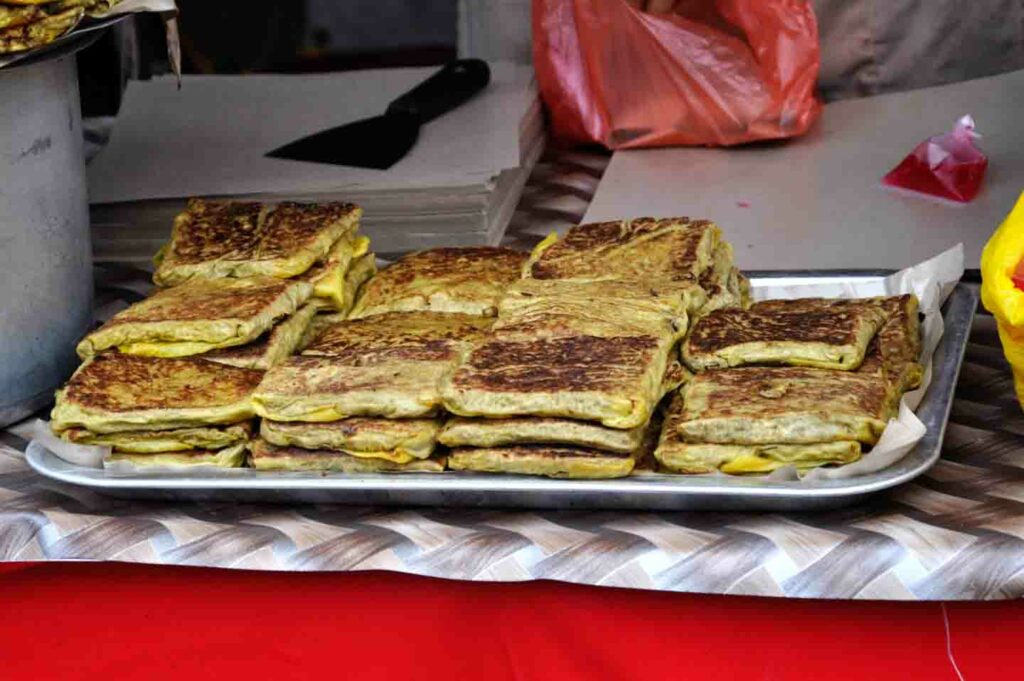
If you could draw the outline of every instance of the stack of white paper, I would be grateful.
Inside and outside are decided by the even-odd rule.
[[[98,262],[147,260],[167,238],[174,214],[182,208],[185,197],[196,196],[263,200],[348,200],[364,206],[364,231],[372,238],[376,252],[387,253],[444,244],[493,244],[501,238],[526,179],[543,148],[545,138],[541,111],[530,69],[506,64],[492,65],[492,83],[471,101],[424,126],[410,154],[386,171],[265,158],[264,153],[303,136],[384,112],[389,102],[431,75],[434,68],[393,69],[319,75],[285,76],[278,75],[186,77],[180,91],[174,78],[130,83],[108,145],[88,166],[95,257]]]

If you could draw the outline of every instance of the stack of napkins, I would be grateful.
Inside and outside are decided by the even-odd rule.
[[[544,147],[543,118],[530,68],[493,63],[491,84],[471,101],[423,126],[417,143],[406,157],[386,171],[266,158],[264,153],[303,136],[384,112],[389,102],[429,77],[436,68],[391,69],[304,76],[276,75],[185,77],[179,90],[176,78],[162,78],[129,84],[108,145],[91,161],[88,171],[92,214],[94,257],[98,262],[144,262],[167,239],[167,228],[187,197],[215,197],[265,201],[353,201],[364,208],[363,228],[383,255],[441,245],[493,245],[501,239],[531,169]]]

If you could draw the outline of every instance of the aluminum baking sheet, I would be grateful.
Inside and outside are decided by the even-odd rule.
[[[31,443],[25,456],[32,467],[44,476],[113,496],[131,498],[206,500],[233,500],[253,502],[536,508],[590,508],[648,510],[685,510],[704,509],[794,511],[844,506],[908,481],[927,471],[939,458],[959,372],[978,301],[977,287],[958,283],[943,307],[944,333],[933,357],[933,380],[915,413],[928,429],[923,439],[903,458],[881,471],[851,478],[819,481],[777,480],[754,477],[653,475],[609,480],[561,480],[522,476],[453,472],[438,474],[348,475],[308,472],[298,473],[274,473],[240,469],[211,472],[203,475],[145,474],[119,477],[103,470],[81,467],[62,460],[37,442]],[[887,272],[792,272],[751,274],[754,287],[788,281],[799,283],[882,282]]]

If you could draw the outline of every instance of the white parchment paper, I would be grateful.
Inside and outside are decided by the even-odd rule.
[[[70,443],[63,440],[53,433],[48,422],[41,419],[37,419],[30,424],[30,432],[33,441],[41,444],[61,459],[73,464],[90,468],[102,468],[104,459],[113,450],[108,446],[93,446]]]
[[[914,413],[932,379],[932,359],[943,333],[944,326],[940,308],[964,273],[964,251],[962,243],[928,260],[890,275],[880,284],[838,280],[815,284],[799,283],[795,280],[783,280],[777,283],[765,284],[767,280],[755,281],[752,293],[755,300],[815,297],[851,298],[912,293],[918,297],[922,315],[922,361],[924,374],[920,388],[904,394],[898,416],[890,421],[877,444],[857,462],[836,468],[816,468],[804,475],[803,480],[816,480],[846,478],[878,471],[893,464],[908,453],[925,436],[926,428]],[[796,477],[795,469],[788,467],[772,474],[772,478],[791,479]]]

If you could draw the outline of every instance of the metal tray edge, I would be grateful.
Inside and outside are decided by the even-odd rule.
[[[977,287],[961,283],[956,286],[944,309],[945,332],[936,352],[934,378],[918,413],[926,409],[928,435],[903,460],[883,470],[863,476],[814,484],[746,478],[661,476],[656,475],[608,480],[558,480],[520,476],[455,473],[348,476],[304,474],[266,474],[253,471],[233,471],[202,478],[187,478],[171,476],[115,477],[64,462],[37,443],[32,443],[25,455],[30,466],[45,477],[117,496],[175,498],[220,498],[235,496],[272,501],[332,501],[336,503],[377,503],[423,505],[510,506],[542,508],[621,508],[655,510],[677,510],[697,508],[733,508],[794,510],[844,505],[904,483],[927,471],[938,459],[978,299]]]

